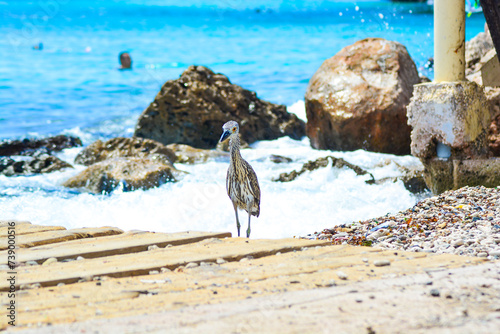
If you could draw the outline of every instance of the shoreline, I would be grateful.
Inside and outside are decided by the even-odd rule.
[[[500,259],[500,188],[475,187],[465,187],[447,192],[421,200],[412,207],[404,211],[353,223],[340,225],[313,235],[316,239],[325,240],[331,240],[333,244],[344,244],[364,246],[370,246],[383,249],[401,250],[442,254],[444,253],[479,257],[491,259]]]

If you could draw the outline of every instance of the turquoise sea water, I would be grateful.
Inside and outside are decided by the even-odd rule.
[[[434,73],[424,66],[433,52],[433,30],[432,7],[425,4],[394,4],[389,1],[223,1],[141,1],[137,0],[115,1],[67,0],[0,1],[0,140],[66,134],[79,136],[86,146],[97,139],[106,139],[118,136],[131,136],[138,116],[152,100],[166,80],[175,79],[191,64],[203,65],[228,76],[232,82],[254,91],[263,99],[287,105],[290,110],[304,117],[303,100],[308,81],[322,62],[346,46],[366,37],[380,37],[404,43],[422,75],[432,78]],[[234,214],[224,188],[227,161],[192,166],[176,166],[191,173],[183,181],[150,190],[99,196],[67,190],[59,184],[84,167],[44,175],[11,177],[0,176],[0,219],[12,218],[27,219],[40,224],[59,224],[69,227],[114,225],[126,229],[142,228],[161,231],[200,230],[234,230]],[[417,201],[400,182],[381,185],[368,185],[351,171],[324,170],[304,175],[294,182],[279,185],[271,180],[282,172],[300,168],[303,162],[325,155],[336,155],[369,170],[378,178],[399,175],[395,163],[406,165],[419,164],[413,157],[396,157],[366,152],[336,152],[312,150],[307,139],[296,141],[284,138],[276,141],[257,143],[241,154],[256,168],[262,188],[261,217],[254,222],[252,235],[258,237],[279,237],[304,234],[335,225],[405,209]],[[470,39],[484,28],[484,18],[479,12],[467,19],[466,38]],[[133,61],[133,71],[118,71],[118,53],[129,51]],[[291,165],[279,166],[269,161],[268,154],[281,154],[295,159]],[[79,149],[71,149],[59,155],[70,163]],[[32,49],[43,42],[43,50]]]
[[[308,80],[324,60],[332,56],[344,47],[366,37],[381,37],[399,42],[405,45],[422,73],[432,78],[433,74],[423,67],[433,52],[432,6],[424,4],[394,4],[388,1],[231,1],[181,1],[160,1],[18,0],[0,2],[0,80],[0,139],[57,134],[78,129],[91,136],[89,141],[102,136],[110,137],[128,133],[140,113],[154,97],[164,81],[178,77],[186,67],[192,64],[204,65],[227,75],[231,81],[256,92],[260,97],[273,102],[289,105],[303,98]],[[467,20],[467,39],[475,36],[484,26],[484,17],[479,12]],[[132,54],[134,71],[118,72],[118,53],[127,50]],[[43,51],[32,50],[32,46],[43,42]]]

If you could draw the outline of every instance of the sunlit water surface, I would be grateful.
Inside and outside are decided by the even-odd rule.
[[[232,82],[254,91],[263,99],[286,105],[305,120],[303,97],[308,81],[322,62],[346,46],[366,37],[381,37],[405,44],[421,74],[433,77],[432,70],[424,67],[433,50],[432,11],[426,4],[395,5],[388,1],[252,1],[182,1],[75,1],[0,1],[0,53],[0,139],[8,139],[66,134],[79,136],[86,146],[98,139],[106,140],[118,136],[131,136],[139,114],[146,108],[166,80],[175,79],[191,64],[205,65],[228,76]],[[228,161],[221,160],[195,165],[180,165],[176,167],[190,173],[180,182],[167,184],[155,189],[107,195],[94,195],[63,188],[62,182],[85,168],[76,164],[75,169],[43,175],[12,177],[0,176],[0,218],[26,219],[38,224],[72,227],[112,225],[126,230],[141,229],[167,232],[190,230],[235,231],[234,211],[225,191],[225,178]],[[352,171],[326,168],[306,173],[290,183],[272,182],[281,173],[301,168],[304,162],[327,155],[341,157],[370,171],[377,178],[400,175],[396,164],[411,166],[419,163],[416,159],[358,151],[352,152],[335,152],[312,150],[306,138],[300,141],[283,138],[274,141],[258,142],[242,152],[258,174],[262,192],[261,216],[252,218],[252,236],[273,238],[304,235],[341,223],[347,223],[405,209],[418,199],[406,190],[401,182],[369,185]],[[484,28],[483,14],[473,14],[467,21],[467,40]],[[118,71],[118,53],[122,51],[130,51],[134,62],[132,71]],[[268,159],[272,153],[293,158],[290,164],[275,164]],[[81,148],[65,150],[59,156],[71,163]],[[245,230],[247,215],[241,211],[240,219]],[[32,50],[32,46],[43,42],[43,51]]]

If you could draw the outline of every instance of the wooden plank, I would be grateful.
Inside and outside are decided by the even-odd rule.
[[[414,273],[423,273],[428,267],[437,270],[481,263],[482,259],[452,255],[383,251],[371,248],[348,246],[327,246],[240,262],[232,262],[219,265],[203,266],[172,272],[136,277],[129,277],[30,290],[24,290],[19,295],[19,311],[26,316],[19,318],[19,325],[49,322],[53,323],[116,316],[135,315],[199,304],[217,303],[272,294],[285,291],[293,291],[330,286],[333,279],[336,285],[346,285],[359,281],[382,278],[386,275],[402,276]],[[114,298],[128,292],[135,292],[148,297],[134,299],[133,302],[124,298]],[[381,259],[389,259],[392,265],[384,267],[374,267],[373,262]],[[348,276],[348,280],[339,280],[335,273],[340,269]],[[4,303],[8,300],[5,293],[0,301]],[[95,297],[104,294],[111,299]]]
[[[56,263],[51,265],[34,268],[30,267],[18,267],[18,283],[21,288],[37,283],[43,286],[53,286],[59,283],[71,284],[77,282],[82,278],[100,276],[121,277],[143,275],[147,274],[151,271],[163,268],[173,269],[191,262],[215,262],[219,257],[229,261],[237,261],[248,256],[258,258],[278,253],[288,252],[302,248],[330,244],[330,241],[315,241],[299,239],[259,240],[248,240],[240,238],[232,239],[209,239],[193,244],[168,248],[162,248],[136,254],[127,254],[63,263]],[[0,291],[7,291],[10,283],[5,280],[0,283]]]
[[[27,224],[31,224],[30,222],[26,221],[8,220],[0,220],[0,227],[4,227],[9,226],[9,223],[14,222],[15,222],[16,226],[19,225]]]
[[[123,231],[117,228],[111,227],[102,227],[98,228],[85,228],[65,230],[41,232],[39,233],[16,236],[16,246],[23,248],[55,243],[78,239],[94,237],[114,235],[123,233]],[[8,245],[8,239],[5,237],[0,237],[0,250],[6,250]]]
[[[59,261],[67,259],[74,259],[81,256],[87,259],[121,254],[136,253],[148,250],[149,246],[156,245],[161,248],[170,245],[175,246],[197,242],[209,238],[222,238],[231,237],[231,233],[227,232],[216,233],[191,231],[176,233],[160,233],[139,231],[135,232],[131,231],[118,235],[105,237],[82,239],[75,240],[62,243],[39,246],[26,249],[18,253],[16,259],[19,262],[34,261],[41,263],[47,259],[53,257]],[[0,258],[7,258],[6,250],[0,253]]]
[[[61,226],[47,226],[27,224],[22,224],[18,225],[16,224],[15,226],[11,227],[6,226],[4,227],[0,227],[0,237],[7,237],[9,229],[15,231],[15,233],[16,237],[20,235],[35,233],[50,231],[65,230],[67,229]]]

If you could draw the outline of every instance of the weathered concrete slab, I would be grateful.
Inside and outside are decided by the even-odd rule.
[[[81,332],[104,333],[114,332],[127,333],[341,333],[496,333],[500,327],[499,297],[500,293],[500,261],[480,265],[435,271],[379,280],[375,280],[312,290],[291,291],[243,300],[225,302],[217,304],[191,305],[172,310],[138,316],[129,315],[108,319],[96,319],[70,324],[57,325],[17,332],[25,334],[74,333]]]
[[[51,226],[33,225],[29,223],[20,224],[16,223],[15,227],[10,227],[10,231],[14,230],[16,236],[41,232],[52,231],[66,230],[66,228],[59,226]],[[0,226],[0,238],[7,237],[9,230],[9,226]]]
[[[123,233],[123,231],[117,228],[111,227],[101,227],[99,228],[85,228],[66,230],[49,231],[24,235],[16,236],[16,246],[23,248],[49,244],[62,242],[71,240],[94,237],[114,235]],[[0,237],[0,250],[4,250],[8,248],[7,237]]]
[[[259,240],[240,238],[226,238],[230,233],[187,232],[170,234],[135,231],[126,232],[113,228],[37,232],[18,236],[16,241],[32,247],[16,249],[16,260],[22,264],[16,268],[16,329],[36,326],[38,331],[50,331],[53,325],[77,322],[85,327],[57,327],[58,332],[88,331],[102,333],[117,332],[241,332],[296,332],[323,331],[347,332],[368,331],[368,326],[379,332],[391,332],[393,325],[404,323],[402,329],[445,327],[449,323],[431,319],[435,312],[442,319],[449,319],[439,313],[444,309],[456,306],[441,303],[435,304],[427,289],[435,287],[419,284],[427,290],[412,292],[413,275],[422,275],[431,279],[438,276],[449,277],[448,273],[455,268],[477,265],[487,260],[462,256],[388,251],[369,247],[333,246],[327,241],[297,239]],[[490,311],[478,306],[482,303],[466,299],[480,291],[488,296],[487,307],[494,307],[496,286],[490,282],[488,274],[479,273],[476,279],[485,279],[479,289],[472,282],[473,290],[462,293],[459,286],[440,291],[444,301],[471,304],[470,314],[464,323],[474,322]],[[0,304],[6,306],[13,300],[8,294],[9,282],[4,278],[0,283]],[[414,321],[403,321],[401,308],[412,314],[419,309]],[[53,257],[63,261],[40,265],[26,265],[26,261],[42,262]],[[4,316],[0,322],[0,329],[12,330]],[[130,319],[140,319],[137,326],[130,325]],[[158,318],[141,318],[147,314],[156,314]],[[370,290],[361,284],[373,281]],[[116,323],[108,318],[119,317],[123,317]],[[163,319],[174,319],[169,326]],[[261,315],[269,310],[269,319]],[[493,323],[489,317],[485,329]],[[402,278],[402,283],[388,283]],[[129,324],[126,329],[121,328],[123,322]],[[281,325],[275,319],[286,319]],[[306,294],[293,294],[304,289]],[[430,299],[431,307],[423,308]],[[344,327],[353,322],[357,327]],[[360,299],[351,300],[356,293]],[[84,260],[73,260],[84,255]],[[8,255],[4,250],[0,257]],[[400,319],[390,318],[394,314]]]
[[[79,256],[86,258],[94,258],[122,254],[136,253],[148,250],[148,247],[155,245],[159,247],[164,247],[168,245],[174,246],[179,245],[197,242],[209,238],[222,238],[231,237],[231,233],[227,232],[216,233],[191,231],[176,233],[160,233],[137,231],[130,231],[122,234],[92,238],[79,239],[55,244],[51,244],[24,249],[17,254],[16,261],[21,262],[34,261],[41,263],[49,258],[55,257],[58,261],[69,259],[75,259]],[[6,250],[0,253],[0,258],[6,257]]]
[[[27,221],[9,220],[0,220],[0,227],[5,227],[9,226],[9,223],[15,222],[16,226],[19,225],[27,224],[31,224],[31,223]]]
[[[94,277],[95,281],[88,277],[78,284],[23,290],[18,299],[20,313],[25,315],[19,319],[19,325],[71,322],[97,318],[129,315],[130,316],[166,310],[174,310],[190,306],[251,299],[267,295],[274,295],[290,291],[349,285],[368,280],[385,279],[391,277],[403,277],[414,273],[446,271],[450,268],[482,262],[482,259],[461,257],[452,255],[440,255],[421,253],[399,253],[364,247],[342,246],[324,246],[326,247],[299,248],[295,251],[274,255],[270,253],[262,258],[207,265],[178,267],[174,272],[169,271],[147,275],[120,278]],[[244,239],[227,239],[169,248],[162,252],[150,251],[152,258],[158,259],[157,253],[165,254],[176,249],[185,248],[182,252],[175,251],[176,257],[183,253],[187,256],[194,250],[207,251],[203,244],[211,244],[211,248],[223,248],[230,249],[229,245],[249,245],[246,249],[255,249],[251,242]],[[51,265],[48,267],[60,272],[65,265],[77,262],[85,263],[85,267],[95,266],[88,260]],[[43,266],[29,268],[42,276],[50,275]],[[254,240],[256,244],[271,246],[276,240]],[[389,261],[390,265],[379,267],[374,265],[383,260]],[[6,294],[1,294],[2,304],[7,301]],[[345,280],[339,279],[340,271],[346,276]],[[109,268],[114,268],[116,263],[110,261]],[[142,257],[137,257],[135,262],[141,262]],[[30,274],[25,271],[20,277]],[[239,249],[243,255],[245,249]]]
[[[265,240],[248,240],[240,238],[226,240],[210,239],[200,243],[169,248],[161,248],[146,252],[111,256],[104,258],[88,259],[63,263],[56,263],[49,266],[35,267],[21,267],[17,270],[19,278],[17,283],[22,288],[31,284],[39,284],[43,286],[53,286],[61,283],[68,284],[77,282],[83,278],[99,276],[122,277],[130,276],[147,275],[149,272],[163,268],[173,269],[191,262],[215,262],[219,257],[228,261],[237,261],[245,257],[250,256],[257,258],[283,252],[297,250],[303,247],[329,244],[329,241],[313,241],[297,239]],[[0,291],[8,291],[10,282],[6,281],[0,283]]]

